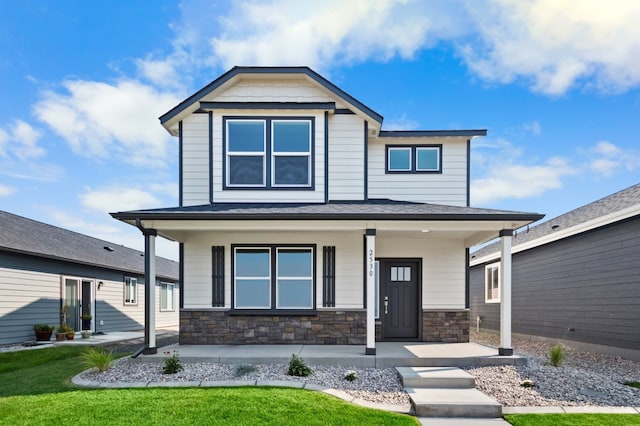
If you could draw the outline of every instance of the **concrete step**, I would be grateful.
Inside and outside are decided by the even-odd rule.
[[[421,388],[475,388],[475,378],[471,375],[457,367],[395,367],[402,380],[404,387]]]
[[[416,417],[458,417],[493,418],[502,416],[502,406],[492,398],[475,389],[428,388],[404,388],[411,398]]]

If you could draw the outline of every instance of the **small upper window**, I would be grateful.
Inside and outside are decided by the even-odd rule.
[[[137,278],[129,277],[125,277],[124,288],[124,305],[137,305],[138,302],[137,297],[138,290],[137,287]]]
[[[485,267],[485,303],[498,303],[501,301],[500,296],[500,263],[493,263]]]
[[[261,187],[265,186],[265,168],[266,150],[265,125],[264,121],[240,120],[228,120],[226,124],[227,126],[227,182],[229,186],[250,186]]]
[[[442,173],[442,160],[441,155],[442,149],[442,145],[408,145],[404,146],[392,145],[386,145],[386,173]]]

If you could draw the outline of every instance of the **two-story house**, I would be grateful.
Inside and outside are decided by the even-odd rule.
[[[469,208],[469,159],[471,138],[487,134],[481,130],[383,131],[382,116],[307,67],[235,67],[160,117],[161,124],[179,140],[179,207],[113,213],[113,217],[138,226],[152,243],[156,234],[179,242],[181,266],[180,344],[242,344],[259,343],[366,344],[366,353],[375,353],[375,341],[467,342],[469,335],[468,286],[468,248],[500,235],[508,244],[512,230],[542,218],[540,214]],[[153,257],[153,244],[148,244],[147,255]]]

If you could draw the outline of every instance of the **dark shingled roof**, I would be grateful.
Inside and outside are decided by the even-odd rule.
[[[231,220],[289,220],[456,220],[538,220],[544,216],[534,213],[509,211],[434,204],[408,202],[380,199],[361,201],[344,201],[324,203],[218,203],[194,206],[165,208],[112,213],[112,217],[123,220],[142,219]]]
[[[606,215],[636,205],[640,205],[640,183],[581,207],[532,227],[527,230],[522,230],[517,233],[512,242],[512,247],[550,235],[554,233],[566,230],[572,227]],[[500,251],[500,242],[497,241],[478,250],[472,253],[473,257],[480,258]]]
[[[119,271],[144,274],[144,256],[143,252],[40,222],[0,210],[0,251],[8,251],[111,269]],[[156,273],[158,277],[178,280],[178,263],[161,257],[156,257]]]

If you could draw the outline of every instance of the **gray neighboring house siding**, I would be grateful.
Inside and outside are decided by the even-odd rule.
[[[106,332],[136,330],[144,328],[144,258],[142,252],[15,215],[0,210],[0,345],[34,340],[33,323],[59,324],[61,319],[62,289],[65,277],[89,281],[94,290],[91,299],[94,332]],[[167,259],[157,258],[158,279],[156,285],[156,315],[158,327],[177,327],[179,320],[178,304],[179,298],[178,263]],[[160,301],[160,282],[175,283],[174,310],[160,312],[158,308]],[[138,284],[138,303],[134,305],[124,305],[124,277],[136,277]],[[103,247],[111,247],[111,252]]]
[[[623,219],[515,253],[512,258],[512,325],[514,333],[636,350],[640,350],[640,250],[640,214]],[[640,206],[640,184],[531,228],[532,238],[522,231],[514,240],[514,251],[519,244],[532,243],[537,238],[542,238],[584,222],[625,209],[634,209],[634,205]],[[470,268],[470,306],[472,322],[481,317],[481,328],[499,330],[499,303],[485,303],[485,265],[496,262],[496,258],[474,265]],[[479,250],[471,255],[479,259],[499,249],[496,245]]]

